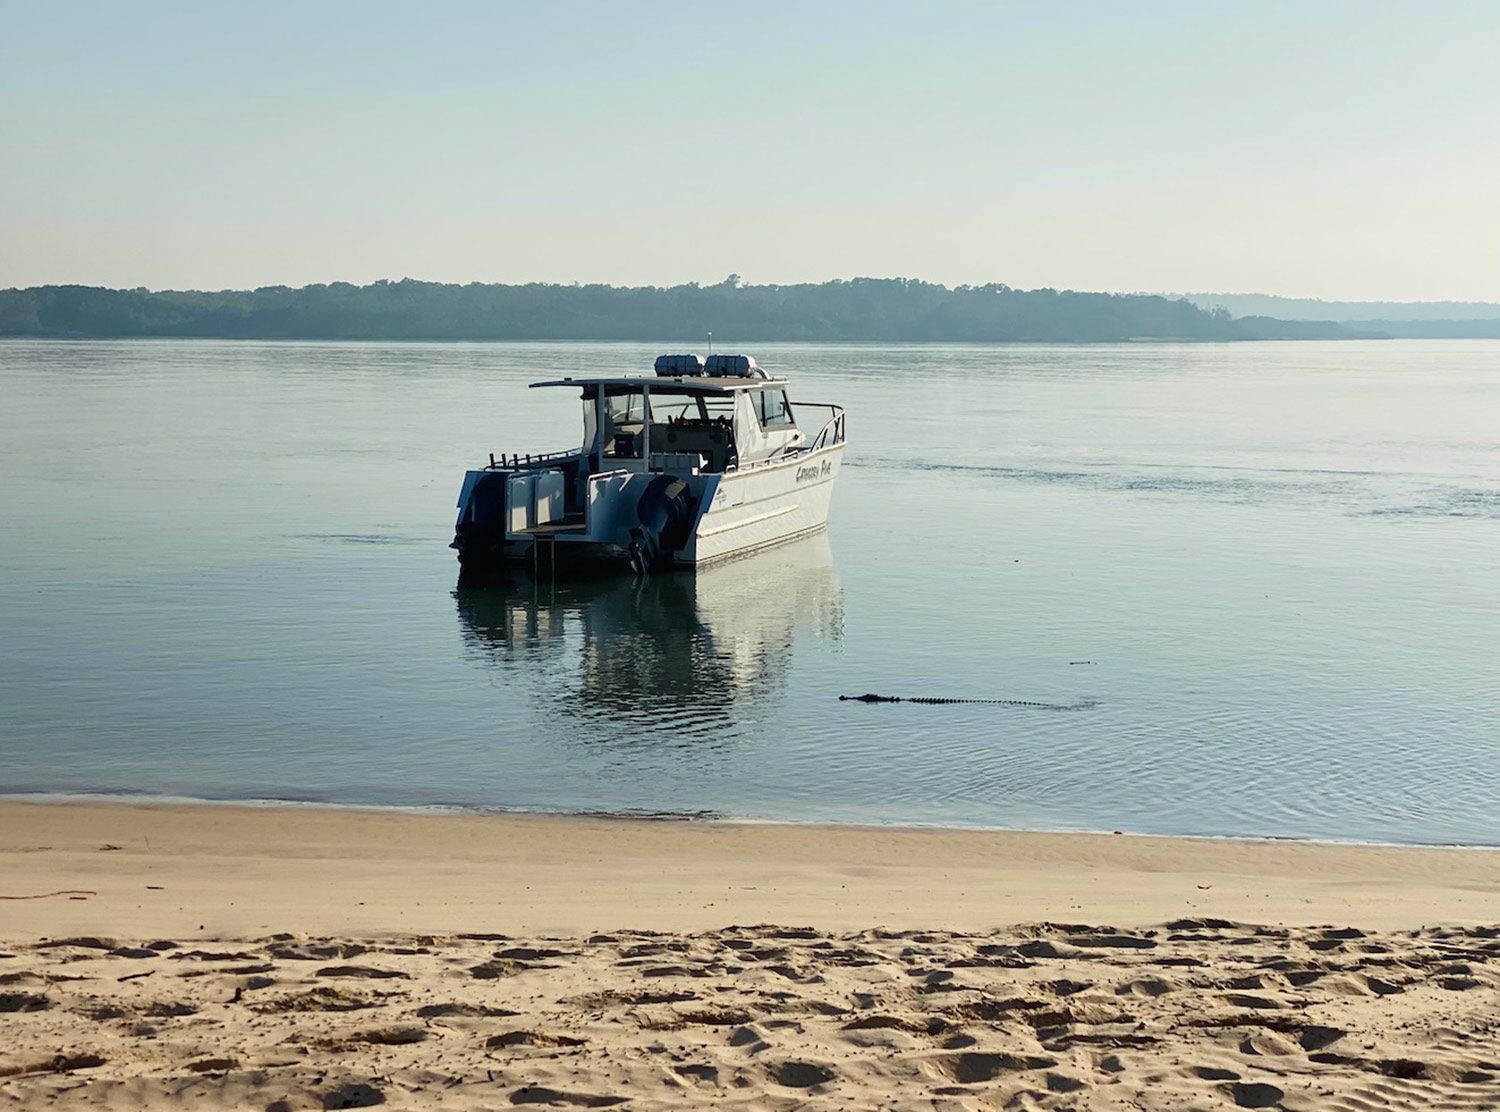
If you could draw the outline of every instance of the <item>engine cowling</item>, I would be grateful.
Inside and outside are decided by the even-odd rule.
[[[661,475],[652,480],[637,502],[636,512],[639,525],[631,530],[629,553],[631,565],[637,575],[648,575],[665,556],[685,545],[692,519],[693,501],[689,484],[679,476]]]

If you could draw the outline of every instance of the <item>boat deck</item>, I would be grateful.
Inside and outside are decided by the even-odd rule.
[[[539,538],[555,537],[559,535],[576,533],[581,534],[586,532],[587,528],[586,523],[581,517],[564,519],[564,521],[536,525],[520,530],[514,530],[515,534]]]

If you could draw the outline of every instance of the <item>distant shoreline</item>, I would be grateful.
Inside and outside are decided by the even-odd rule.
[[[1500,322],[1491,330],[1488,321],[1480,321],[1487,328],[1471,335],[1457,329],[1448,334],[1439,329],[1428,335],[1399,333],[1334,337],[1271,337],[1228,339],[1194,339],[1144,336],[1099,340],[993,340],[911,339],[900,340],[848,339],[814,340],[756,336],[734,339],[732,346],[753,352],[758,346],[790,344],[887,347],[962,346],[1059,346],[1100,347],[1150,344],[1191,346],[1229,344],[1280,343],[1344,343],[1413,340],[1431,341],[1500,340]],[[576,344],[680,346],[686,350],[705,347],[706,341],[645,338],[565,338],[542,336],[495,339],[344,337],[257,337],[154,335],[0,334],[0,343],[21,341],[66,343],[201,342],[275,344],[364,344],[421,345],[428,344],[475,345]],[[1462,325],[1468,322],[1435,322]]]
[[[343,283],[221,291],[120,289],[74,285],[54,285],[0,290],[0,337],[75,339],[169,339],[422,342],[647,342],[680,345],[704,344],[711,334],[723,343],[744,345],[752,337],[765,342],[978,343],[1042,343],[1207,342],[1416,338],[1500,338],[1500,306],[1493,318],[1433,319],[1431,307],[1393,303],[1325,303],[1331,319],[1310,318],[1323,303],[1249,296],[1118,294],[1049,289],[1019,290],[1000,284],[951,288],[915,280],[866,278],[801,285],[743,285],[733,276],[713,286],[629,287],[540,284],[449,284],[404,280],[359,286]],[[1350,312],[1398,311],[1406,307],[1415,318],[1351,318]],[[1484,303],[1451,303],[1454,311],[1486,312]],[[1285,309],[1284,318],[1250,311],[1263,306]]]
[[[461,285],[411,281],[259,288],[251,291],[149,291],[66,285],[0,290],[0,336],[77,339],[153,338],[423,341],[620,341],[702,343],[712,334],[722,343],[743,343],[746,336],[782,342],[1057,342],[1065,343],[1188,342],[1288,339],[1380,339],[1389,334],[1328,321],[1281,320],[1260,316],[1233,317],[1225,308],[1204,309],[1183,298],[1046,289],[1019,290],[1000,284],[951,288],[915,280],[862,278],[818,284],[749,286],[732,277],[714,286],[641,287],[471,284]]]

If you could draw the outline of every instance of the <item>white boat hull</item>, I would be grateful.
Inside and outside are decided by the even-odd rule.
[[[834,480],[841,465],[842,443],[806,455],[722,475],[707,510],[701,513],[689,544],[675,554],[675,563],[696,566],[752,552],[814,532],[827,524]]]

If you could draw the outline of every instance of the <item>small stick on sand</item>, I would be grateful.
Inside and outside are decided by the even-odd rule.
[[[46,893],[17,895],[6,895],[0,894],[0,900],[25,900],[44,899],[59,896],[85,896],[98,895],[95,890],[58,890]]]

